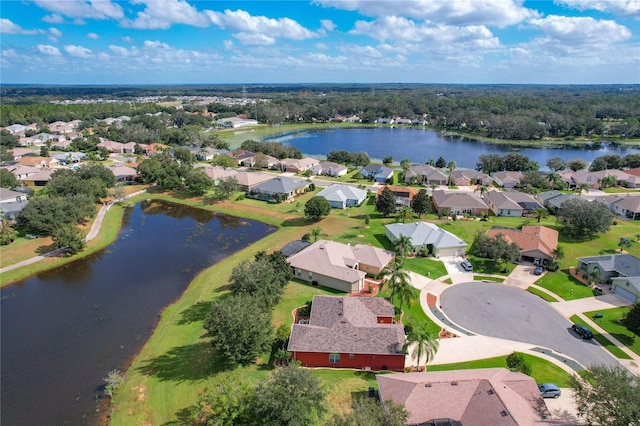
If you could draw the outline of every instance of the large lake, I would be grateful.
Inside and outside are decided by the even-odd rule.
[[[3,425],[83,425],[97,423],[101,415],[99,401],[107,372],[117,368],[123,370],[151,335],[162,309],[178,298],[198,272],[276,230],[262,223],[161,202],[146,202],[138,205],[127,213],[117,241],[99,253],[2,289],[1,316],[1,420]]]
[[[408,157],[413,163],[427,163],[429,159],[436,159],[441,155],[447,162],[454,160],[459,168],[475,168],[479,156],[486,154],[498,154],[502,155],[515,150],[540,164],[541,168],[545,168],[546,161],[553,157],[559,157],[565,160],[581,158],[589,162],[600,155],[615,154],[623,156],[629,154],[640,154],[640,148],[630,148],[599,143],[570,149],[534,148],[517,148],[509,145],[486,143],[465,138],[444,136],[431,130],[408,128],[374,128],[334,129],[319,131],[307,131],[270,138],[268,140],[281,142],[292,145],[305,154],[313,156],[325,156],[333,150],[345,150],[351,152],[365,151],[371,158],[380,160],[391,155],[396,163]]]

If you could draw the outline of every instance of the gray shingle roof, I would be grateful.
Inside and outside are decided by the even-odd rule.
[[[377,324],[377,316],[393,316],[394,312],[393,306],[383,298],[353,297],[314,296],[309,324],[294,324],[288,346],[288,351],[305,352],[370,354],[404,354],[403,348],[405,337],[402,325],[398,324]]]
[[[366,197],[367,192],[363,190],[347,185],[333,185],[324,189],[317,194],[318,197],[322,197],[330,201],[338,201],[343,202],[349,199],[361,201]]]
[[[614,255],[609,255],[585,257],[578,258],[579,261],[589,264],[590,263],[598,263],[601,269],[607,272],[611,272],[614,271],[622,275],[629,277],[635,277],[640,276],[640,258],[627,254],[612,254]]]
[[[289,193],[306,186],[310,183],[303,179],[295,179],[284,176],[278,176],[278,177],[260,184],[255,187],[254,190],[260,192],[274,194],[278,193],[283,194]]]

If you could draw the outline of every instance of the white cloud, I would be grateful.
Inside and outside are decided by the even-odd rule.
[[[49,31],[50,36],[57,38],[56,39],[62,36],[63,34],[62,32],[57,29],[52,27],[53,28],[49,28],[48,33]]]
[[[81,58],[88,58],[92,56],[92,51],[89,49],[82,46],[74,45],[65,45],[64,48],[65,52],[74,57]]]
[[[14,23],[10,20],[5,18],[0,18],[0,33],[12,34],[31,35],[41,34],[43,32],[39,30],[25,30],[20,26]]]
[[[460,47],[466,46],[487,48],[491,47],[495,48],[500,46],[500,42],[486,26],[471,26],[459,27],[443,25],[434,25],[427,23],[417,23],[409,19],[392,16],[372,21],[356,21],[354,29],[349,33],[361,35],[366,35],[381,42],[389,41],[397,43],[429,43],[442,46],[447,45],[456,45]]]
[[[264,34],[257,33],[243,32],[238,33],[234,33],[233,36],[237,39],[243,44],[247,45],[262,46],[266,46],[275,44],[275,39]]]
[[[242,10],[218,12],[208,10],[205,12],[213,24],[222,29],[229,29],[233,31],[237,31],[241,34],[241,38],[235,35],[238,39],[253,41],[261,39],[265,41],[270,39],[281,38],[296,40],[304,40],[318,37],[319,35],[305,28],[294,20],[287,18],[274,19],[263,16],[252,16],[247,12]],[[251,38],[249,34],[255,34]]]
[[[129,36],[124,36],[120,37],[120,39],[125,42],[131,44],[133,43],[133,38]]]
[[[116,55],[121,56],[126,56],[124,57],[135,55],[137,49],[134,47],[131,48],[131,50],[124,47],[119,46],[115,45],[109,45],[109,50]]]
[[[87,34],[87,37],[91,39],[96,40],[100,38],[98,34],[91,32]]]
[[[400,0],[391,2],[363,0],[319,0],[318,3],[327,7],[334,7],[339,9],[356,10],[367,16],[380,17],[396,16],[444,23],[450,25],[483,25],[503,27],[520,23],[528,19],[540,16],[539,12],[522,6],[525,0]]]
[[[588,10],[596,10],[604,12],[611,12],[618,15],[627,16],[631,16],[636,18],[640,18],[640,0],[554,0],[555,3],[577,9],[581,11]]]
[[[51,56],[61,56],[61,54],[58,48],[54,46],[48,45],[38,44],[37,47],[38,51],[44,55]]]
[[[339,47],[339,51],[344,54],[363,59],[364,58],[382,58],[383,54],[377,49],[371,46],[351,45],[344,45]]]
[[[55,13],[73,18],[85,19],[121,19],[125,16],[121,6],[108,0],[95,0],[91,1],[79,0],[49,1],[51,0],[33,0],[38,6],[44,9]]]
[[[184,24],[199,27],[207,27],[209,24],[207,17],[203,12],[199,12],[196,8],[188,3],[184,0],[131,0],[135,4],[144,4],[146,8],[142,11],[137,13],[136,19],[132,21],[128,20],[123,22],[124,26],[140,29],[166,29],[170,27],[174,24]]]
[[[322,19],[320,22],[323,29],[324,29],[327,31],[331,31],[335,30],[336,26],[331,20],[326,19]]]
[[[64,22],[64,18],[61,15],[54,13],[50,15],[46,15],[46,16],[42,18],[43,21],[48,23],[59,24]]]
[[[611,20],[599,20],[589,17],[568,17],[555,15],[551,15],[541,19],[534,19],[529,21],[530,25],[541,30],[549,39],[564,43],[569,46],[600,45],[607,45],[625,40],[631,37],[631,33],[629,29]]]

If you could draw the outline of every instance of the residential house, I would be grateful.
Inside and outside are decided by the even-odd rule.
[[[64,150],[70,147],[70,146],[73,142],[74,141],[68,139],[66,140],[60,140],[56,142],[51,143],[51,149],[58,150]]]
[[[521,260],[531,262],[535,264],[542,265],[544,261],[551,261],[554,257],[554,252],[557,248],[558,244],[558,231],[544,226],[523,226],[521,230],[501,227],[493,227],[485,233],[488,237],[495,238],[500,233],[508,242],[517,244],[520,249]]]
[[[501,171],[492,173],[491,176],[496,184],[504,188],[515,188],[516,185],[518,185],[523,176],[523,173],[518,171]]]
[[[75,164],[79,163],[88,159],[88,157],[85,153],[81,152],[66,152],[64,153],[54,154],[53,157],[55,159],[61,164],[66,165],[71,164]]]
[[[486,203],[496,216],[519,217],[532,212],[542,207],[542,205],[530,195],[519,191],[512,190],[504,192],[498,191],[490,191],[484,194],[484,200]]]
[[[44,169],[39,171],[36,173],[31,174],[21,179],[25,186],[34,186],[38,187],[45,186],[51,179],[52,174],[54,170]]]
[[[419,190],[415,188],[396,186],[386,185],[378,189],[377,193],[376,198],[383,192],[385,188],[391,191],[395,197],[397,206],[411,207],[414,198],[419,192]]]
[[[234,176],[238,182],[240,190],[247,192],[250,192],[259,185],[263,183],[267,182],[273,179],[277,176],[273,174],[254,171],[238,171]]]
[[[13,135],[19,136],[24,134],[26,130],[26,126],[21,124],[12,124],[2,129]]]
[[[353,207],[361,205],[367,197],[367,191],[348,185],[336,184],[328,187],[319,192],[316,196],[324,198],[329,202],[332,208],[339,208],[344,209],[348,207]]]
[[[143,152],[147,155],[152,155],[160,153],[170,149],[171,147],[168,145],[157,143],[152,143],[147,145],[143,148]]]
[[[375,123],[380,124],[392,124],[396,121],[392,118],[390,118],[380,117],[375,120]]]
[[[138,145],[140,149],[143,153],[146,152],[147,146],[146,144],[141,144],[134,142],[128,142],[123,144],[122,149],[122,153],[129,154],[134,154],[136,149],[136,145]]]
[[[253,167],[255,160],[255,153],[248,151],[242,150],[238,150],[233,153],[233,157],[238,161],[238,165],[245,167]]]
[[[320,164],[320,161],[316,159],[307,157],[301,159],[297,159],[287,158],[280,160],[279,169],[285,172],[302,173],[317,165]]]
[[[453,234],[431,223],[425,222],[416,222],[412,223],[397,223],[385,225],[386,235],[393,244],[403,235],[410,239],[414,254],[423,252],[438,258],[442,256],[460,256],[465,254],[467,245],[464,241]]]
[[[376,374],[380,400],[393,402],[404,407],[408,414],[407,425],[477,425],[508,426],[525,425],[530,426],[547,424],[552,425],[569,424],[550,419],[550,414],[541,395],[535,380],[531,377],[522,373],[501,368],[487,368],[434,372],[417,372],[398,374]]]
[[[443,169],[424,164],[419,164],[417,165],[412,165],[410,169],[403,175],[405,184],[417,184],[419,183],[428,186],[433,184],[438,185],[448,185],[449,177]]]
[[[102,147],[113,153],[123,153],[124,151],[124,144],[119,142],[107,140],[103,140],[97,144],[98,147]]]
[[[279,176],[255,186],[249,193],[248,196],[259,199],[273,201],[287,201],[291,200],[297,195],[305,192],[305,191],[309,186],[309,182],[304,179],[295,179],[284,176]]]
[[[585,276],[594,276],[594,272],[597,270],[595,274],[599,276],[598,281],[604,283],[611,282],[611,290],[616,294],[632,303],[640,300],[640,258],[629,254],[612,254],[610,255],[595,256],[578,258],[578,265],[577,269],[582,272]]]
[[[40,170],[40,168],[32,166],[13,165],[11,166],[5,166],[3,167],[11,172],[18,180],[22,180],[27,177],[34,174],[38,173]]]
[[[313,175],[322,175],[334,177],[338,177],[346,175],[349,169],[345,166],[337,163],[331,162],[320,162],[312,167]]]
[[[567,194],[555,190],[551,191],[547,191],[539,194],[535,197],[544,207],[552,213],[556,213],[559,209],[562,203],[565,201],[578,197],[577,195],[573,194]]]
[[[214,121],[219,125],[223,127],[238,128],[250,126],[254,126],[258,125],[258,121],[253,119],[237,117],[227,117],[229,118],[224,118]]]
[[[232,177],[236,177],[240,172],[239,170],[231,168],[227,168],[219,166],[213,167],[205,167],[203,168],[206,174],[217,184],[219,180],[226,179]]]
[[[379,371],[383,370],[402,371],[404,367],[405,355],[403,348],[406,339],[402,324],[393,324],[394,308],[386,299],[374,297],[341,297],[317,295],[313,298],[309,322],[293,324],[287,350],[291,353],[292,359],[307,367],[321,367],[350,368]]]
[[[466,214],[470,215],[483,216],[488,214],[489,208],[485,202],[481,198],[474,194],[463,192],[446,192],[442,190],[433,191],[432,202],[438,215],[462,215]]]
[[[0,188],[0,222],[6,221],[15,222],[17,216],[24,208],[28,203],[28,196],[26,193],[3,188]]]
[[[292,268],[294,277],[315,284],[350,293],[359,293],[365,289],[365,277],[367,273],[375,275],[383,271],[395,258],[395,253],[369,245],[357,245],[353,246],[326,240],[319,240],[287,259]]]
[[[484,185],[491,185],[493,181],[491,177],[484,173],[478,171],[466,169],[456,169],[450,173],[450,179],[452,184],[456,186]]]
[[[59,121],[54,122],[49,124],[48,127],[51,131],[59,133],[70,133],[77,129],[81,121],[79,120],[74,120],[69,122]]]
[[[118,183],[129,183],[135,181],[136,175],[137,177],[137,172],[134,168],[126,166],[115,166],[109,168],[115,176]]]
[[[614,202],[612,206],[612,210],[617,214],[631,220],[640,220],[640,196],[636,195],[635,196],[627,195],[618,200]]]
[[[24,166],[37,167],[41,169],[44,168],[48,168],[55,167],[59,165],[59,161],[55,158],[50,157],[32,156],[25,156],[18,160],[18,164]]]
[[[13,158],[14,160],[18,160],[24,156],[35,156],[39,155],[39,151],[29,148],[13,148],[12,152]]]
[[[377,183],[384,183],[393,178],[393,170],[387,167],[379,165],[371,164],[360,169],[359,173],[366,179],[371,179]]]
[[[215,156],[220,155],[229,155],[230,151],[222,149],[217,149],[209,147],[204,148],[194,147],[195,148],[190,148],[191,152],[196,155],[196,158],[200,161],[211,161]]]

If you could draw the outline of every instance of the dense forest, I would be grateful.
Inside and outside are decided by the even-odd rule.
[[[165,112],[179,129],[185,120],[205,125],[205,121],[184,113],[206,110],[226,115],[245,114],[267,124],[318,122],[328,122],[339,116],[358,116],[365,124],[374,122],[379,118],[403,117],[443,130],[461,132],[493,139],[537,141],[546,138],[570,140],[584,138],[621,140],[640,137],[640,86],[512,86],[392,85],[326,85],[133,86],[129,87],[103,86],[55,86],[47,87],[25,86],[10,86],[1,88],[2,106],[0,126],[79,119],[92,124],[95,120],[123,115],[134,116],[149,113]],[[206,105],[185,104],[182,110],[150,102],[140,103],[135,101],[144,96],[166,96],[161,101],[168,102],[182,96],[220,96],[262,100],[232,105],[214,102]],[[64,105],[49,103],[54,100],[79,98],[108,99],[118,102]]]

